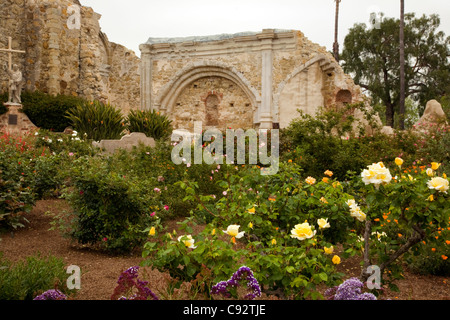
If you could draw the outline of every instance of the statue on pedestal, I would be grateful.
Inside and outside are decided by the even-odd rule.
[[[8,36],[8,48],[4,49],[0,47],[0,52],[4,52],[8,53],[8,65],[5,64],[4,67],[5,71],[9,74],[9,81],[8,85],[9,91],[9,97],[8,104],[21,104],[22,77],[22,73],[19,69],[18,64],[12,64],[12,53],[25,53],[25,51],[17,50],[12,49],[12,38]]]
[[[19,69],[18,65],[16,64],[12,65],[12,69],[11,71],[5,63],[4,68],[4,69],[8,74],[10,78],[9,79],[8,87],[9,89],[9,98],[8,103],[14,103],[21,104],[22,79],[22,73]]]

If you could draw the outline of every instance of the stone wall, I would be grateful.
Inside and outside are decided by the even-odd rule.
[[[344,103],[362,101],[363,97],[360,89],[342,69],[326,49],[308,40],[300,31],[266,29],[261,32],[245,33],[230,35],[166,39],[152,38],[140,46],[142,59],[141,74],[141,104],[143,108],[158,110],[168,115],[173,121],[176,128],[187,129],[193,126],[193,121],[204,121],[204,126],[209,113],[215,113],[218,117],[216,126],[221,128],[237,126],[241,128],[257,127],[261,128],[286,127],[293,118],[298,117],[297,109],[310,114],[315,113],[319,107],[331,108],[340,106]],[[218,92],[218,111],[209,110],[204,100],[212,92]],[[350,97],[341,93],[350,93]]]
[[[19,65],[24,75],[26,90],[38,90],[52,94],[63,94],[81,96],[91,100],[95,99],[111,103],[126,111],[139,108],[140,103],[139,72],[140,59],[133,52],[122,46],[109,41],[107,37],[101,30],[99,22],[101,15],[94,12],[90,7],[84,7],[76,0],[3,0],[0,4],[0,48],[6,48],[8,35],[13,38],[13,49],[26,50],[26,54],[13,54],[13,61]],[[2,67],[0,74],[0,90],[5,91],[7,87],[7,76]],[[2,66],[7,60],[6,53],[0,53],[0,62]]]
[[[248,123],[253,123],[253,110],[251,106],[251,102],[241,88],[231,81],[224,78],[211,76],[199,79],[193,82],[181,92],[176,101],[172,111],[172,119],[176,123],[178,128],[193,130],[193,125],[194,121],[202,121],[204,128],[218,127],[223,128],[227,127],[238,128],[248,127]]]

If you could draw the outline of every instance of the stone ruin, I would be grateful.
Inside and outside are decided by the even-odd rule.
[[[13,47],[25,49],[25,53],[17,57],[17,63],[23,72],[24,90],[38,90],[52,94],[62,94],[79,96],[92,100],[106,101],[120,108],[125,115],[131,109],[156,110],[168,116],[173,122],[174,128],[192,130],[194,121],[202,121],[205,128],[286,128],[291,120],[299,116],[298,109],[307,114],[315,114],[320,107],[338,108],[346,104],[367,101],[362,91],[344,71],[326,48],[312,42],[300,31],[290,30],[266,29],[256,32],[175,38],[151,38],[140,46],[141,58],[123,46],[110,42],[99,26],[101,15],[76,0],[3,0],[0,5],[0,48],[5,48],[9,37],[13,38]],[[15,123],[15,116],[24,129],[29,123],[14,110],[0,118],[0,125],[6,126],[9,122]],[[8,75],[0,69],[0,91],[7,91]],[[5,55],[0,55],[0,66],[6,62]],[[388,133],[393,129],[383,128]]]
[[[287,127],[291,120],[299,116],[298,109],[308,114],[315,114],[320,107],[337,108],[345,104],[363,101],[364,97],[360,89],[342,69],[326,49],[310,41],[300,31],[291,30],[266,29],[259,32],[249,32],[198,37],[176,38],[152,38],[140,46],[141,54],[141,105],[146,109],[156,110],[168,116],[173,122],[175,128],[192,130],[194,121],[202,121],[205,128],[215,127],[222,129],[232,127],[233,129],[262,128],[266,129]]]

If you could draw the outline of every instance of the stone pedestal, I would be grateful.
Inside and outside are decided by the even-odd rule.
[[[12,103],[4,103],[4,104],[8,110],[6,113],[0,116],[0,132],[7,133],[14,135],[22,136],[31,131],[38,129],[29,119],[25,113],[18,111],[22,108],[22,104]]]

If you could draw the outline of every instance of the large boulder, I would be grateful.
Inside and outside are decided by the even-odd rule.
[[[429,129],[434,126],[447,125],[447,118],[443,110],[441,105],[438,101],[434,100],[430,100],[427,104],[423,116],[419,120],[413,127],[416,131],[425,131]]]

